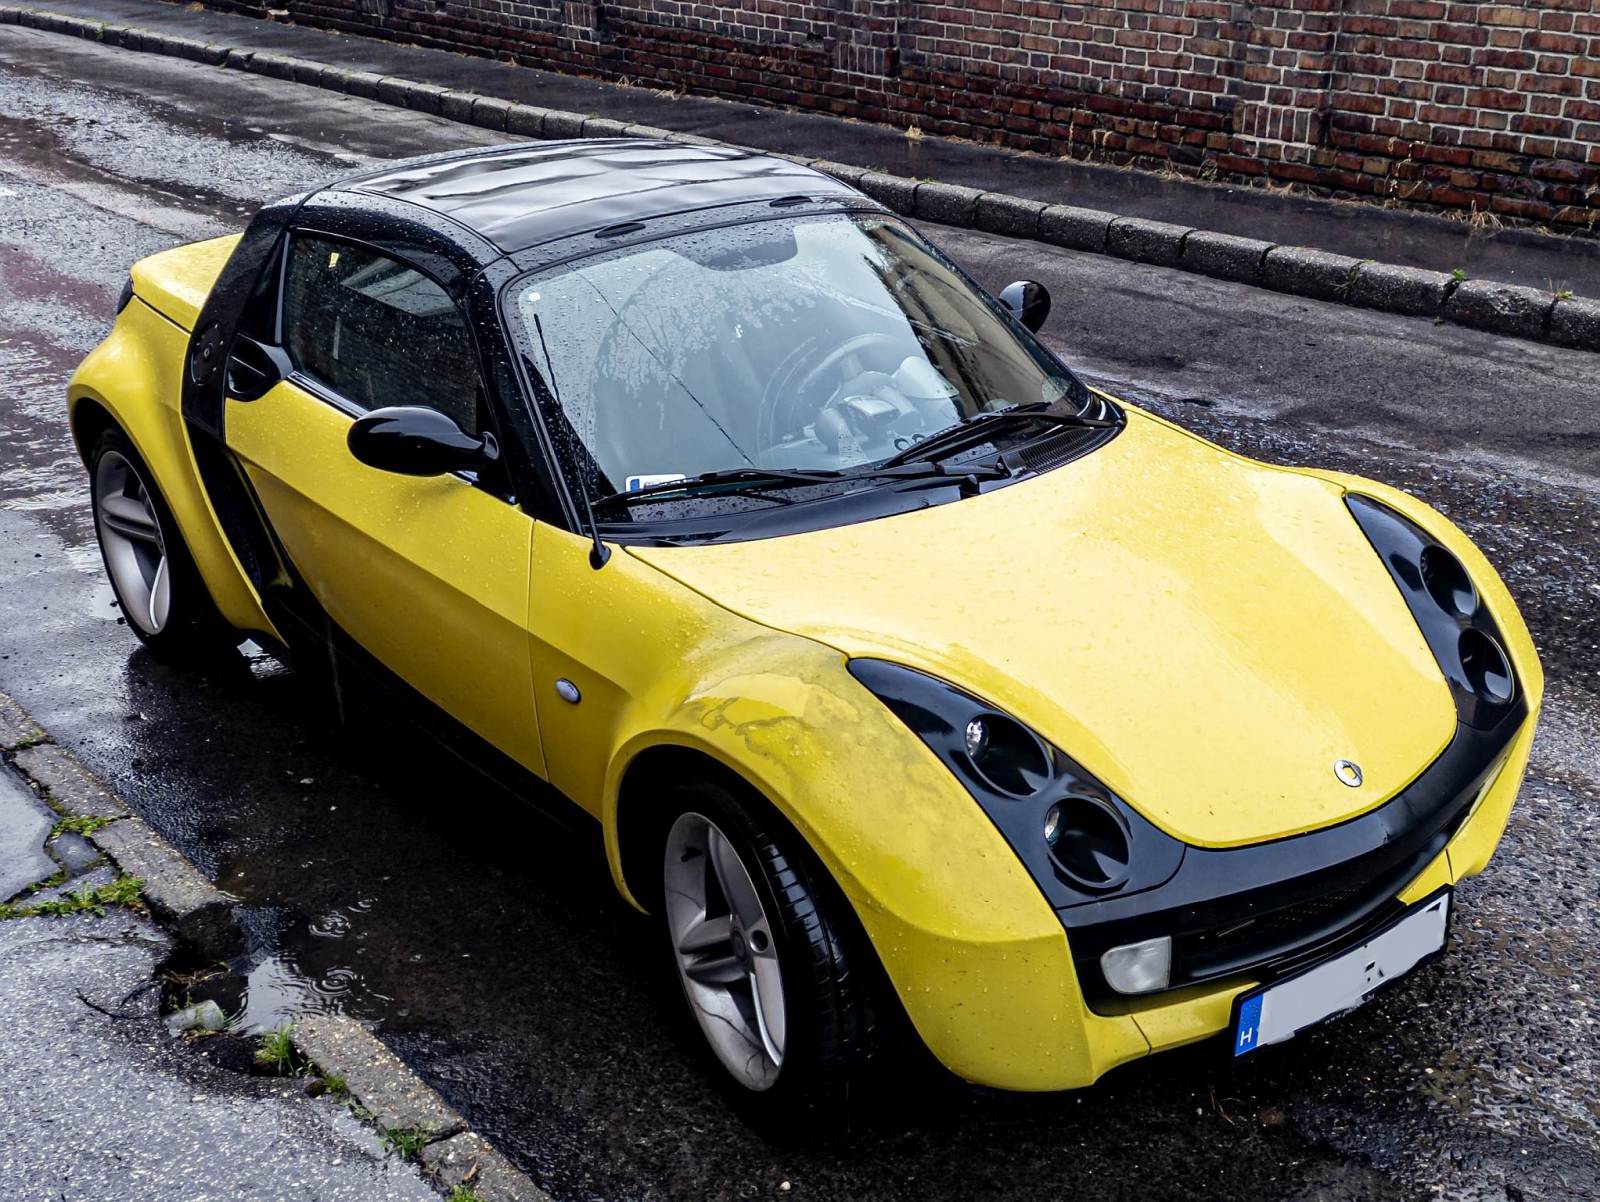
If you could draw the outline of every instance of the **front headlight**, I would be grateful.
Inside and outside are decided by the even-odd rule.
[[[1517,696],[1516,680],[1498,628],[1464,566],[1451,551],[1416,524],[1368,496],[1349,493],[1345,503],[1395,581],[1450,686],[1461,720],[1478,729],[1492,728],[1507,714]]]
[[[1000,831],[1057,909],[1161,885],[1175,873],[1184,853],[1184,845],[1156,828],[1068,756],[1015,719],[946,682],[910,668],[880,660],[850,660],[849,670],[917,735],[959,779]]]

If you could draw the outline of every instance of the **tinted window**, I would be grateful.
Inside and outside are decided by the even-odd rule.
[[[479,388],[471,341],[459,308],[436,282],[398,261],[348,244],[303,235],[293,241],[286,273],[283,315],[287,350],[296,366],[363,410],[394,405],[419,405],[441,410],[473,434],[479,431]]]

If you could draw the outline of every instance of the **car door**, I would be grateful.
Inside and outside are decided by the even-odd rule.
[[[285,249],[278,324],[288,374],[254,400],[228,396],[224,425],[227,444],[238,458],[292,571],[330,623],[413,689],[527,769],[543,776],[526,627],[533,520],[510,499],[503,483],[462,472],[421,478],[380,470],[355,460],[346,443],[351,425],[363,412],[392,405],[421,405],[444,412],[469,433],[482,433],[495,423],[469,326],[459,305],[435,279],[416,265],[368,245],[310,231],[294,231]]]

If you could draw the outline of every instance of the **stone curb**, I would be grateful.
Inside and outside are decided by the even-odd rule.
[[[1311,248],[1278,246],[1188,227],[1038,201],[956,185],[911,179],[814,158],[784,155],[847,182],[894,211],[914,218],[1037,240],[1070,249],[1102,253],[1324,301],[1455,323],[1485,331],[1600,352],[1600,301],[1557,296],[1535,290],[1343,256]],[[531,106],[429,84],[334,67],[288,55],[225,47],[160,32],[119,26],[18,5],[0,4],[0,24],[13,24],[270,76],[422,111],[488,129],[544,139],[631,136],[710,145],[713,140],[609,119]]]
[[[41,793],[50,807],[63,816],[102,818],[107,823],[88,835],[89,841],[124,873],[142,879],[142,896],[156,917],[173,929],[181,941],[208,959],[222,959],[236,951],[242,937],[233,913],[236,899],[217,888],[174,847],[130,811],[120,798],[72,754],[57,744],[14,700],[0,693],[0,750],[7,752],[14,768]]]
[[[243,938],[234,916],[236,899],[218,889],[169,843],[138,817],[131,816],[112,822],[89,835],[89,839],[126,874],[143,880],[142,894],[156,916],[176,930],[180,940],[211,961],[225,959],[240,950]]]
[[[0,693],[0,751],[16,752],[27,747],[45,742],[47,737],[44,732],[21,707],[6,695]]]
[[[142,879],[141,895],[157,918],[174,930],[180,940],[210,961],[236,953],[242,937],[234,912],[237,899],[217,888],[174,847],[135,814],[71,752],[57,744],[13,699],[0,691],[0,750],[22,777],[42,794],[50,807],[65,816],[99,817],[109,820],[87,838],[124,873]],[[422,1130],[428,1138],[419,1158],[423,1171],[444,1190],[466,1185],[481,1202],[551,1202],[548,1196],[515,1167],[367,1029],[353,1019],[335,1015],[312,1015],[295,1020],[290,1035],[298,1051],[325,1073],[340,1075],[380,1129]],[[0,24],[7,24],[7,10],[0,7]]]
[[[324,1074],[341,1076],[355,1100],[368,1112],[379,1130],[421,1131],[427,1139],[419,1155],[423,1168],[444,1190],[466,1185],[481,1202],[550,1202],[549,1196],[518,1170],[483,1137],[469,1130],[463,1118],[383,1044],[376,1036],[354,1019],[337,1015],[309,1015],[295,1020],[288,1033],[297,1050]]]

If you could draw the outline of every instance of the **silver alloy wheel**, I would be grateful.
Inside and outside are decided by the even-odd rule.
[[[713,821],[697,812],[681,814],[669,831],[664,856],[665,916],[680,979],[701,1029],[724,1067],[744,1086],[757,1092],[775,1084],[784,1058],[786,1014],[780,963],[770,921],[749,873],[735,847]]]
[[[97,531],[114,591],[126,617],[147,634],[157,634],[167,625],[171,602],[169,567],[162,536],[148,488],[130,461],[117,451],[108,451],[97,461],[95,483]]]

